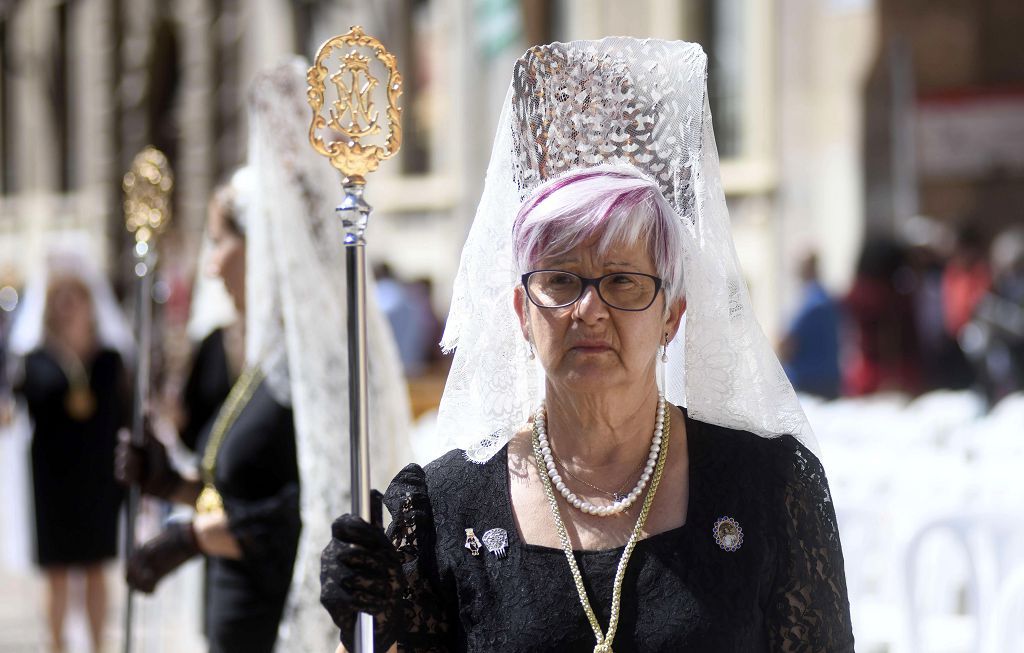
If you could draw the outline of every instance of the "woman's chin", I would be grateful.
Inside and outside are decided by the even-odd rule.
[[[607,361],[589,360],[589,361],[576,361],[570,368],[559,374],[561,383],[576,392],[582,392],[608,390],[628,382],[625,372],[620,366]]]

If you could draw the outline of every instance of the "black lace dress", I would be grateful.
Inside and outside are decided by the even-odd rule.
[[[612,647],[618,653],[700,651],[756,653],[760,651],[853,652],[853,640],[839,536],[825,475],[817,458],[791,437],[768,439],[687,419],[690,494],[686,524],[638,542],[624,578],[620,624]],[[580,603],[562,550],[522,543],[517,532],[510,501],[506,448],[482,466],[466,461],[460,451],[453,451],[423,468],[410,464],[393,481],[384,500],[395,519],[387,532],[403,555],[411,589],[404,606],[407,631],[399,639],[400,651],[591,652],[595,639]],[[592,605],[603,628],[607,628],[614,575],[622,547],[603,551],[577,551],[576,556]],[[482,548],[478,557],[464,547],[468,527],[479,537],[496,527],[508,534],[507,556],[502,558]],[[732,517],[742,529],[742,544],[729,552],[716,543],[715,524],[721,517]]]

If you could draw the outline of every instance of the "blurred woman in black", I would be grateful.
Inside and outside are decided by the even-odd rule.
[[[124,444],[119,455],[119,476],[140,484],[144,492],[198,508],[194,520],[173,522],[160,535],[140,547],[129,559],[127,574],[129,586],[150,593],[161,579],[196,554],[207,556],[206,629],[211,651],[272,651],[290,581],[300,526],[298,506],[299,486],[292,409],[285,398],[276,397],[266,383],[266,372],[258,359],[244,365],[220,406],[211,406],[241,363],[245,343],[227,339],[227,332],[243,337],[238,331],[216,330],[200,347],[184,397],[188,412],[182,433],[184,443],[195,449],[200,459],[201,479],[186,479],[173,468],[162,445],[151,437],[140,449]],[[244,216],[238,207],[248,178],[245,170],[237,172],[230,185],[217,191],[208,215],[208,232],[212,245],[207,272],[222,279],[243,325],[246,312],[246,244]]]
[[[32,482],[35,510],[36,559],[47,579],[47,609],[52,651],[64,651],[63,632],[69,598],[68,585],[69,572],[82,571],[85,577],[85,604],[94,651],[100,650],[108,603],[103,564],[117,556],[117,517],[123,493],[111,473],[118,430],[128,422],[128,384],[122,356],[117,347],[128,348],[126,323],[114,304],[109,288],[74,255],[52,256],[45,279],[27,293],[26,303],[12,334],[12,352],[23,355],[15,388],[23,397],[33,424],[31,451]],[[105,307],[99,311],[97,294]]]

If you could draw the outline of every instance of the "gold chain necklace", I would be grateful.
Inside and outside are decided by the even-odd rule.
[[[582,576],[575,558],[570,540],[561,516],[552,484],[542,464],[543,456],[541,451],[538,429],[538,419],[534,419],[533,436],[533,446],[535,461],[554,520],[563,550],[567,559],[577,592],[582,606],[594,633],[596,641],[594,653],[614,653],[611,647],[618,625],[622,588],[626,567],[648,517],[659,484],[662,476],[669,448],[670,430],[670,409],[667,405],[664,410],[664,436],[654,474],[635,526],[626,544],[618,565],[613,584],[612,601],[608,631],[604,633],[588,599]]]
[[[258,365],[245,369],[230,391],[213,425],[201,462],[201,470],[204,486],[196,501],[196,511],[201,514],[223,512],[223,501],[214,483],[217,455],[226,435],[254,394],[264,376]]]

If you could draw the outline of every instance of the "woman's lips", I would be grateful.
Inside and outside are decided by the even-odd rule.
[[[611,350],[611,346],[606,343],[600,342],[580,342],[573,345],[572,349],[581,353],[600,353]]]

